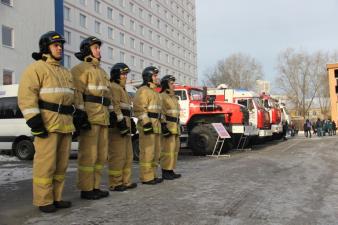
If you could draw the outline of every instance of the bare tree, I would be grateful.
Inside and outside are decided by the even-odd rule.
[[[293,49],[287,49],[278,55],[277,71],[279,75],[276,80],[279,87],[290,100],[301,114],[304,118],[306,116],[315,98],[317,97],[323,114],[327,114],[329,109],[328,97],[328,84],[326,68],[326,64],[328,61],[328,53],[324,53],[320,51],[310,54],[304,51],[297,52]]]
[[[262,65],[253,58],[249,56],[240,53],[236,53],[231,55],[227,58],[223,60],[219,60],[214,68],[210,69],[204,74],[207,79],[207,84],[214,86],[223,83],[227,84],[229,88],[238,88],[255,89],[255,81],[263,78]]]

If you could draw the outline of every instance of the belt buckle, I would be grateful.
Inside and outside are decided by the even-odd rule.
[[[158,113],[158,119],[161,119],[161,113]]]
[[[76,109],[74,105],[72,105],[73,109],[72,115],[74,115],[76,111]]]
[[[176,118],[176,122],[178,125],[179,121],[179,117]]]
[[[60,113],[62,106],[60,102],[58,105],[58,107],[57,112]]]
[[[101,96],[101,104],[104,105],[104,96]]]

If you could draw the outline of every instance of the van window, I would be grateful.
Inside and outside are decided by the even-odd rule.
[[[186,91],[184,90],[176,90],[175,93],[175,95],[179,97],[181,101],[182,100],[187,100],[187,98]]]
[[[244,106],[244,107],[248,108],[248,104],[246,99],[241,99],[237,101],[237,103]]]
[[[18,106],[17,101],[17,97],[7,97],[3,98],[0,98],[0,119],[6,119],[19,118],[23,118],[23,116]]]

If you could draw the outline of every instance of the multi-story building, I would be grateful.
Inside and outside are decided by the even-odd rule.
[[[25,50],[21,53],[30,57],[31,52],[36,49],[36,45],[39,35],[49,30],[56,30],[64,34],[66,41],[64,55],[64,66],[70,68],[80,62],[73,54],[79,50],[80,41],[89,36],[95,36],[101,39],[103,43],[101,47],[102,57],[102,67],[109,73],[111,66],[118,62],[124,62],[131,67],[130,79],[137,81],[141,79],[141,72],[146,66],[153,65],[160,69],[160,75],[171,74],[175,76],[180,83],[196,85],[197,81],[197,64],[195,0],[53,0],[33,0],[38,7],[32,7],[28,10],[30,15],[24,14],[18,19],[13,17],[8,19],[22,24],[26,20],[32,27],[25,28],[27,32],[22,32],[23,26],[17,26],[13,39],[19,38],[16,32],[20,32],[20,38],[25,38],[26,34],[34,32],[34,35],[30,34],[29,40],[33,47]],[[3,2],[11,2],[13,10],[21,5],[32,5],[31,1],[0,0]],[[16,66],[13,70],[21,74],[22,68]],[[23,68],[32,61],[20,62]],[[64,9],[60,13],[60,3]],[[0,15],[2,24],[4,15]],[[10,49],[15,51],[16,45]],[[4,57],[1,50],[0,55]],[[47,18],[48,25],[44,18]],[[43,22],[45,26],[40,26]],[[5,16],[7,21],[7,13]]]
[[[38,41],[41,34],[47,31],[55,29],[55,18],[56,18],[54,1],[31,0],[27,1],[1,0],[0,3],[0,27],[1,31],[0,40],[0,84],[6,84],[17,83],[21,74],[26,66],[33,61],[31,54],[34,51],[38,51]]]

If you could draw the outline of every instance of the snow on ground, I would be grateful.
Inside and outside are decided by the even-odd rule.
[[[16,157],[14,156],[0,155],[0,162],[6,162],[21,161]]]

